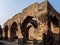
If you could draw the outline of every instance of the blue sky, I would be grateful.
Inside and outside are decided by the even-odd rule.
[[[0,0],[0,25],[3,25],[5,22],[16,14],[22,12],[23,9],[36,2],[40,3],[44,1],[45,0]],[[49,1],[56,10],[60,13],[60,0],[49,0]]]

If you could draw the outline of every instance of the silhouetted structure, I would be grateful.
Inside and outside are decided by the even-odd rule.
[[[3,30],[0,24],[0,40],[3,39],[2,32],[3,34]]]

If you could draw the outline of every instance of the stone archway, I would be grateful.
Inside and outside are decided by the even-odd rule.
[[[48,26],[48,30],[51,30],[51,21],[55,27],[59,27],[59,22],[56,16],[48,15],[47,22],[48,20],[47,24]]]
[[[34,32],[37,31],[34,29],[38,28],[38,26],[37,22],[35,18],[32,18],[28,24],[27,27],[28,32],[29,30],[28,35],[29,33],[29,39],[27,40],[34,40],[36,35]]]
[[[28,40],[29,36],[28,38],[29,34],[29,30],[31,26],[29,25],[27,28],[28,23],[30,23],[35,27],[33,28],[37,28],[37,21],[32,19],[35,18],[31,16],[27,16],[23,22],[21,28],[21,30],[23,37],[24,40]]]
[[[59,42],[59,35],[55,32],[59,32],[59,21],[55,15],[53,18],[52,16],[52,21],[51,19],[53,26],[52,24],[53,29],[52,27],[52,31],[54,34],[54,42],[53,40],[54,43]],[[57,36],[56,37],[56,35],[57,35]]]
[[[4,28],[5,36],[5,40],[9,39],[8,38],[8,27],[7,24]]]
[[[57,31],[55,29],[57,28],[55,27],[59,27],[58,23],[59,25],[58,20],[56,16],[52,17],[52,15],[49,15],[48,18],[48,28],[47,35],[47,39],[46,39],[48,44],[49,41],[49,45],[54,44],[56,36],[55,37],[54,31]],[[54,29],[52,31],[51,24],[52,26],[51,22],[53,23],[53,27]],[[52,42],[53,42],[53,43],[52,44]]]
[[[18,29],[17,24],[18,23],[14,22],[13,23],[11,26],[10,30],[11,34],[10,32],[11,38],[11,40],[14,41],[16,37],[16,32]]]
[[[54,15],[54,18],[53,16],[51,20],[52,22],[55,26],[59,26],[58,20]]]

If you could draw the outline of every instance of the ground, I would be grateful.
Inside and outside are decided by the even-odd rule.
[[[0,45],[21,45],[16,43],[16,42],[9,42],[10,41],[0,40]],[[31,44],[31,42],[29,44],[26,44],[26,45],[33,45],[33,44]],[[24,45],[25,45],[25,44]]]
[[[18,44],[14,42],[10,42],[2,40],[0,40],[0,45],[14,45],[18,45]],[[3,43],[4,44],[2,44],[2,43]]]

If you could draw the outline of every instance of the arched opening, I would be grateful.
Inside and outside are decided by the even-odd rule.
[[[51,20],[52,22],[56,27],[60,25],[58,25],[58,20],[54,15],[54,18],[53,16]]]
[[[7,24],[4,28],[5,36],[5,40],[9,39],[8,38],[8,27]]]
[[[37,21],[32,19],[35,18],[31,16],[27,16],[23,22],[21,27],[21,31],[23,36],[23,39],[28,40],[29,36],[29,30],[31,26],[29,25],[27,28],[28,23],[30,23],[35,27],[33,28],[37,28]]]
[[[14,41],[16,37],[16,32],[18,29],[17,24],[18,23],[14,22],[13,23],[11,26],[10,30],[11,34],[10,32],[11,37],[11,41],[12,39]]]
[[[56,16],[53,17],[52,15],[48,15],[48,19],[47,17],[48,23],[47,21],[48,25],[48,30],[51,30],[51,21],[53,23],[54,27],[59,27],[59,22]]]
[[[60,26],[59,25],[58,20],[56,16],[53,17],[51,14],[48,18],[48,28],[47,35],[47,39],[45,39],[49,41],[46,41],[51,43],[49,44],[54,44],[52,42],[56,41],[55,40],[55,36],[53,35],[55,35],[52,31],[51,24],[52,26],[51,22],[52,22],[54,27],[53,28],[57,29],[55,28]],[[53,31],[54,31],[54,30],[53,29]]]
[[[34,27],[35,28],[39,27],[36,25],[38,25],[36,20],[32,19],[31,18],[30,22]]]

